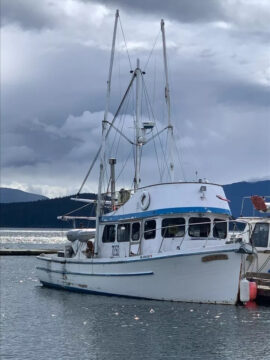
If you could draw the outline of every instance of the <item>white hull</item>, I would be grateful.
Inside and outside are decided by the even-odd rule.
[[[238,298],[239,282],[241,267],[241,254],[235,252],[235,249],[227,250],[221,251],[206,251],[195,253],[157,255],[142,257],[138,256],[127,259],[96,259],[80,260],[43,256],[39,256],[38,276],[41,282],[47,286],[63,288],[69,290],[95,293],[162,300],[205,303],[236,304]],[[204,256],[210,256],[210,261],[203,261]]]

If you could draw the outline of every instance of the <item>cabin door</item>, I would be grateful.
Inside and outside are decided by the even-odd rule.
[[[257,224],[256,222],[254,229],[252,233],[251,240],[251,244],[252,242],[253,246],[263,248],[267,248],[269,244],[268,245],[269,239],[269,225],[268,223],[258,222]]]
[[[139,222],[135,222],[131,224],[130,246],[129,252],[130,256],[135,255],[139,255],[141,252],[141,223]]]

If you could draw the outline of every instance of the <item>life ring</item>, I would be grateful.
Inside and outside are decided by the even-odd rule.
[[[150,196],[149,192],[143,191],[140,197],[140,205],[142,210],[146,210],[149,207],[150,203]]]

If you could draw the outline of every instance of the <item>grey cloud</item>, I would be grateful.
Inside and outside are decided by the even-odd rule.
[[[241,81],[236,79],[233,83],[232,80],[230,83],[226,82],[217,90],[218,94],[218,100],[225,103],[238,106],[253,107],[268,107],[270,113],[270,86],[262,85],[246,82]]]
[[[37,157],[35,152],[27,146],[26,145],[23,145],[19,146],[9,146],[8,149],[1,157],[2,164],[5,166],[19,167],[29,165],[34,165],[37,161]]]
[[[56,18],[57,10],[52,2],[48,0],[1,0],[1,25],[5,25],[11,23],[15,23],[24,28],[29,29],[37,29],[50,28],[56,24]]]
[[[203,22],[220,20],[224,20],[224,13],[222,3],[215,0],[192,1],[188,0],[166,0],[168,1],[144,0],[129,1],[123,0],[100,0],[99,2],[104,4],[122,8],[129,12],[135,10],[141,13],[147,12],[147,15],[158,15],[164,17],[166,16],[183,22]],[[88,0],[81,0],[87,2]]]
[[[231,1],[223,0],[146,0],[127,1],[125,0],[95,0],[98,2],[111,7],[123,9],[128,13],[137,11],[141,16],[147,14],[147,16],[156,16],[173,19],[183,23],[194,23],[223,22],[234,26],[229,30],[232,31],[238,36],[238,30],[244,36],[248,33],[255,37],[259,41],[268,42],[269,38],[269,31],[270,13],[269,4],[264,1],[253,2],[234,0]],[[88,2],[91,0],[79,0],[84,2]]]
[[[33,16],[33,22],[9,15],[10,21],[20,23],[22,27],[5,27],[19,35],[11,45],[13,50],[20,44],[20,49],[17,53],[18,59],[13,68],[16,74],[9,82],[8,76],[1,93],[1,124],[5,184],[17,178],[30,185],[33,181],[46,192],[73,188],[78,189],[99,144],[101,129],[100,120],[105,107],[106,86],[109,58],[110,35],[106,37],[102,34],[112,30],[113,14],[109,11],[98,27],[86,25],[88,20],[80,28],[81,16],[74,14],[74,22],[65,22],[47,32],[28,30],[45,27],[48,8],[44,10],[42,1],[35,1],[32,6],[45,15],[44,19],[33,25],[38,17]],[[256,177],[265,177],[269,172],[269,163],[259,153],[265,154],[269,148],[269,87],[260,85],[256,76],[268,71],[267,67],[263,68],[267,55],[266,48],[252,39],[252,52],[258,50],[259,60],[249,52],[250,30],[240,30],[238,39],[236,29],[228,31],[202,22],[224,19],[220,2],[205,2],[206,6],[213,6],[213,12],[199,14],[200,1],[156,2],[152,14],[194,23],[178,25],[175,21],[169,33],[175,46],[168,47],[169,67],[172,108],[172,119],[175,129],[175,137],[180,147],[187,179],[195,179],[195,170],[199,170],[199,176],[223,183],[252,178],[256,172]],[[154,52],[148,66],[145,78],[160,128],[165,125],[164,86],[162,52],[159,46]],[[117,54],[114,70],[110,112],[114,113],[128,81],[129,69],[124,67]],[[146,172],[146,183],[158,178],[154,172],[154,149],[147,145],[144,151],[146,158],[141,165]],[[131,6],[145,8],[145,18],[151,16],[150,2],[112,1],[101,2],[111,6],[119,4],[130,12]],[[128,26],[134,33],[129,34],[136,42],[142,16],[139,10],[132,12]],[[117,171],[121,170],[129,153],[127,142],[122,142],[119,147]],[[144,65],[148,55],[145,48],[141,48],[138,54]],[[96,185],[98,174],[94,172],[89,184]],[[30,1],[20,1],[16,4],[25,4],[24,10],[29,11]],[[177,167],[176,179],[182,179],[181,167]],[[246,66],[239,67],[239,59],[248,61]],[[251,142],[254,136],[262,140],[255,145]],[[129,108],[124,108],[125,114],[134,115]],[[112,131],[112,139],[107,149],[110,150],[115,135]],[[54,18],[49,16],[47,24],[53,24]],[[132,153],[129,168],[132,175]],[[246,43],[244,47],[239,45],[243,39]],[[9,57],[13,61],[16,50]],[[176,6],[174,15],[171,3]],[[151,28],[151,20],[146,23]],[[186,33],[188,40],[182,38]],[[85,4],[80,3],[84,11]],[[95,32],[101,32],[98,38]],[[230,54],[237,54],[232,59]],[[247,157],[252,166],[246,162]],[[28,26],[26,32],[23,26]]]

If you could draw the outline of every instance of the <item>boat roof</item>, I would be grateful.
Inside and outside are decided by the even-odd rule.
[[[270,217],[240,217],[235,220],[243,221],[251,223],[264,222],[264,223],[266,222],[270,224]]]
[[[205,180],[206,181],[181,181],[161,183],[152,184],[141,187],[138,189],[144,189],[152,187],[164,185],[181,184],[200,184],[211,185],[216,186],[223,187],[222,185],[215,183],[209,182]]]

